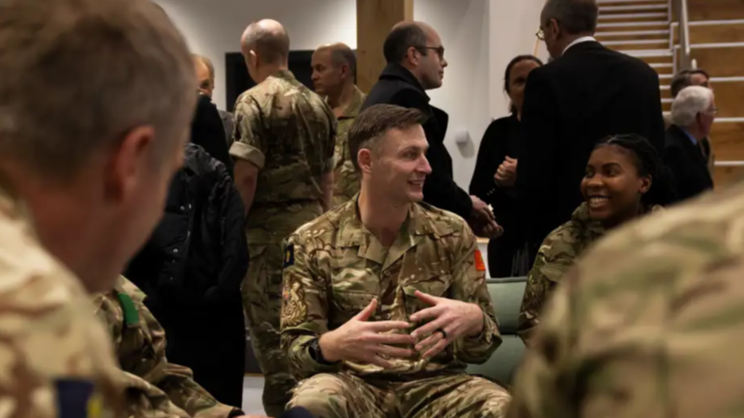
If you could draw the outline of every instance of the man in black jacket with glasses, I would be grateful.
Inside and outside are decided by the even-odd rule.
[[[388,64],[381,74],[378,82],[371,90],[361,110],[376,104],[390,104],[419,109],[429,118],[423,126],[430,147],[426,155],[432,168],[432,173],[427,177],[424,187],[424,201],[435,206],[455,213],[468,221],[476,234],[480,236],[491,237],[499,235],[502,231],[495,221],[492,213],[485,203],[475,196],[471,196],[457,185],[453,178],[453,163],[444,143],[449,116],[442,110],[430,105],[426,90],[441,88],[445,69],[448,64],[444,56],[444,48],[437,32],[427,24],[420,22],[401,22],[394,27],[384,43],[384,54]]]

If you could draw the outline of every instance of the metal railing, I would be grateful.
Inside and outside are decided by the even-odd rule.
[[[694,61],[691,56],[691,54],[688,7],[687,0],[674,0],[674,4],[679,20],[679,25],[678,27],[680,39],[680,52],[679,59],[675,59],[675,73],[685,69],[694,69],[696,66]]]

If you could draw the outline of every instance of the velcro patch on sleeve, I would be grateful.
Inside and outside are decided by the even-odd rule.
[[[477,271],[480,272],[485,272],[486,270],[486,266],[481,253],[480,250],[476,250],[475,253],[475,266]]]
[[[102,413],[102,401],[100,395],[95,389],[94,383],[90,381],[79,379],[57,379],[55,383],[57,394],[58,417],[63,418],[79,418],[81,417],[94,418],[100,417]]]
[[[294,265],[294,244],[290,244],[286,246],[285,250],[283,267],[285,268]]]

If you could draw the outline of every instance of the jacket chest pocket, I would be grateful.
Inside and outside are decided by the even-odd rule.
[[[448,297],[450,287],[452,280],[452,276],[448,274],[443,274],[432,276],[422,280],[414,282],[403,283],[402,288],[406,312],[409,317],[416,312],[431,307],[428,303],[422,301],[415,295],[416,291],[437,297]]]
[[[366,290],[352,290],[341,288],[334,286],[330,303],[331,314],[329,319],[332,327],[341,325],[355,316],[365,308],[375,298],[379,296],[377,294]]]

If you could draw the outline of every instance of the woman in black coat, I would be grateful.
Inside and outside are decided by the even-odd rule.
[[[511,115],[494,121],[489,125],[481,141],[473,177],[471,181],[469,192],[492,206],[497,223],[504,228],[504,235],[489,241],[488,252],[489,273],[491,277],[509,277],[526,274],[529,267],[518,262],[518,248],[522,241],[516,232],[517,228],[514,222],[516,206],[515,184],[520,142],[520,124],[525,85],[529,72],[543,64],[539,59],[530,55],[522,55],[513,59],[507,66],[504,79],[504,89],[511,99]]]
[[[224,164],[231,176],[233,172],[233,165],[225,139],[224,125],[221,118],[218,110],[211,100],[209,96],[200,93],[198,99],[197,108],[191,126],[191,142],[201,147],[214,158]]]

